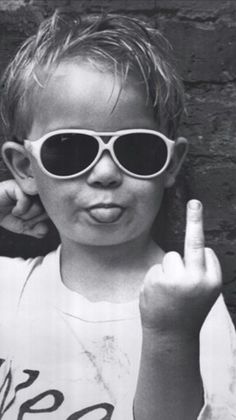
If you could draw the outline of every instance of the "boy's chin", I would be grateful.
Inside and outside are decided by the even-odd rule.
[[[116,246],[122,245],[136,239],[136,235],[128,235],[124,233],[123,236],[120,231],[119,233],[115,234],[115,233],[111,234],[91,235],[82,236],[82,235],[75,237],[76,236],[70,237],[61,235],[60,237],[61,239],[61,243],[65,245],[69,243],[74,244],[74,246],[84,246],[89,247],[87,246],[95,247],[93,246],[106,247]]]

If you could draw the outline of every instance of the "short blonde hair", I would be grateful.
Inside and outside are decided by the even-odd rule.
[[[20,142],[26,137],[32,125],[34,108],[32,99],[38,89],[44,88],[41,76],[63,61],[74,61],[78,58],[102,64],[106,70],[113,71],[125,80],[131,75],[135,77],[145,85],[147,100],[151,103],[159,129],[163,131],[172,138],[176,136],[176,131],[183,108],[183,89],[170,58],[171,54],[170,45],[158,30],[139,19],[116,14],[96,15],[90,15],[75,17],[56,11],[52,16],[41,23],[37,33],[25,41],[14,58],[5,71],[2,80],[1,111],[6,137]]]

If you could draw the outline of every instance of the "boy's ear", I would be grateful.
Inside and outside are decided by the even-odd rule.
[[[169,188],[170,187],[175,183],[176,176],[177,176],[180,169],[185,159],[186,155],[188,151],[188,142],[186,138],[182,137],[178,137],[175,143],[174,154],[173,154],[171,162],[166,172],[166,176],[165,187]]]
[[[9,141],[4,143],[2,147],[2,153],[3,159],[5,163],[13,175],[19,185],[24,192],[29,195],[37,195],[38,193],[36,183],[32,171],[31,166],[31,162],[27,153],[23,145],[13,142]]]

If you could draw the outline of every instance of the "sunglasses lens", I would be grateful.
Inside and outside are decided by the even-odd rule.
[[[161,137],[148,133],[134,133],[121,136],[115,141],[114,150],[118,160],[123,167],[134,174],[142,176],[149,176],[158,173],[164,166],[166,162],[168,154],[167,145]]]
[[[98,152],[98,143],[96,139],[89,135],[74,133],[60,133],[62,134],[53,135],[44,142],[41,149],[41,160],[46,170],[54,175],[61,176],[68,176],[78,174],[88,167],[94,160]]]

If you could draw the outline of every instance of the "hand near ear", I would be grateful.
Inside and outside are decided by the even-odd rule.
[[[29,196],[24,193],[14,179],[0,182],[0,226],[15,233],[27,235],[39,238],[44,237],[48,231],[48,227],[46,221],[48,217],[38,197],[34,196]]]

